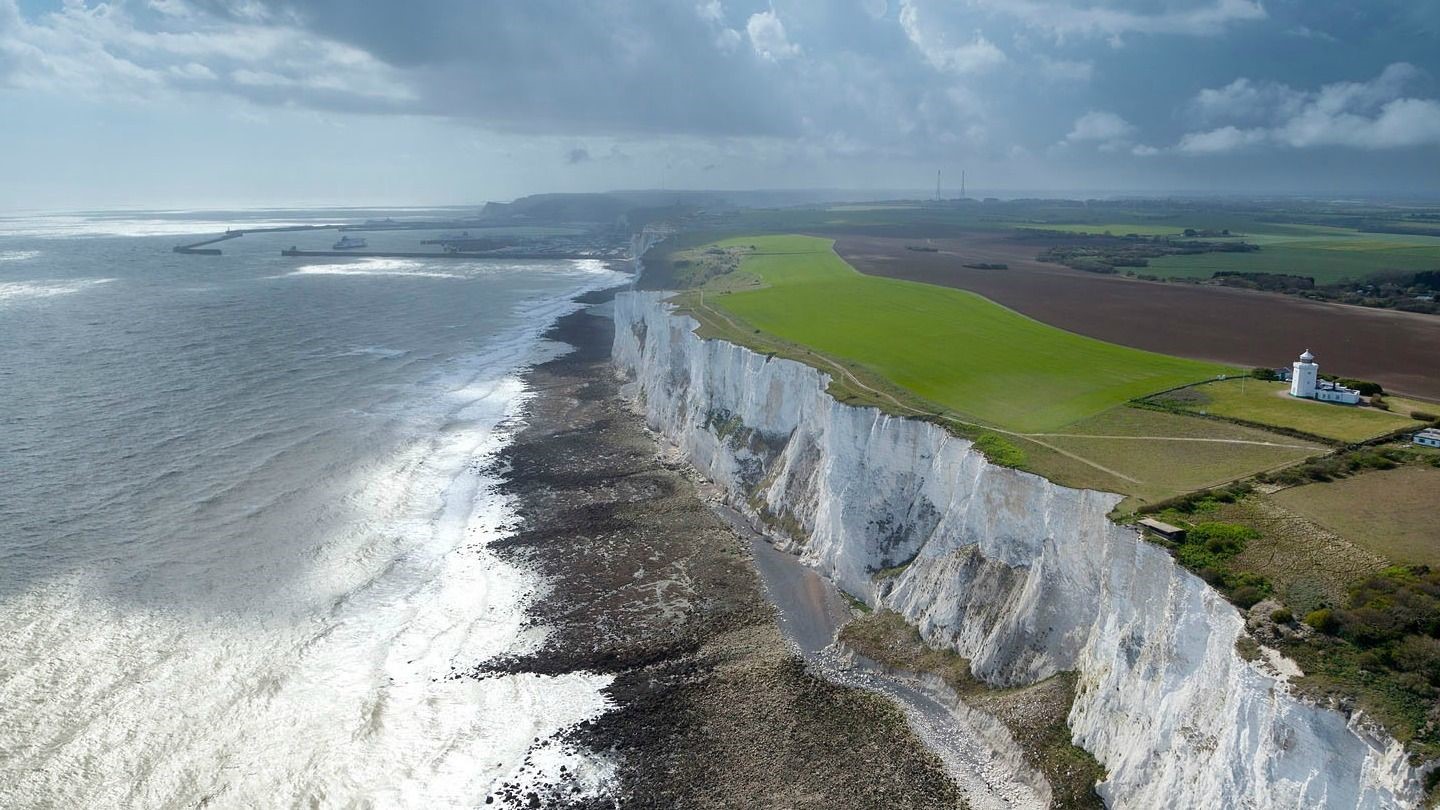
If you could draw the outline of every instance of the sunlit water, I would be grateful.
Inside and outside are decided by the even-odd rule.
[[[0,807],[478,805],[499,782],[512,777],[537,741],[603,710],[602,676],[449,678],[487,658],[536,645],[543,630],[522,628],[523,609],[544,584],[486,550],[515,520],[488,470],[527,394],[516,371],[558,350],[539,337],[581,290],[614,285],[624,278],[593,262],[493,262],[283,259],[277,249],[297,242],[323,248],[335,234],[250,236],[222,243],[223,257],[173,255],[163,230],[163,214],[136,225],[124,218],[11,219],[0,223]],[[605,766],[541,747],[538,758],[599,779]],[[419,235],[382,236],[402,248]]]

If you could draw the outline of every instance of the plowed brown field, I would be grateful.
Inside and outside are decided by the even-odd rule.
[[[1304,348],[1312,350],[1327,373],[1373,380],[1397,392],[1440,402],[1440,317],[1309,301],[1296,297],[1229,288],[1143,281],[1083,272],[1033,260],[1039,247],[1010,240],[1007,234],[977,234],[963,238],[926,240],[880,237],[837,236],[834,249],[860,272],[969,290],[1038,320],[1074,332],[1123,345],[1179,356],[1245,366],[1278,366],[1290,363]],[[968,263],[1007,263],[1008,270],[982,270],[963,267]],[[923,243],[938,252],[912,251],[906,247]]]

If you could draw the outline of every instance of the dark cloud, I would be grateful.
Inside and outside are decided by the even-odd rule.
[[[1392,0],[1040,0],[506,0],[416,0],[406,3],[356,3],[337,0],[115,0],[104,6],[65,5],[53,13],[19,12],[14,0],[0,0],[0,84],[112,98],[177,92],[224,94],[267,106],[436,119],[520,139],[552,138],[542,148],[558,168],[589,162],[586,175],[621,174],[623,163],[674,162],[676,169],[718,173],[765,164],[790,171],[827,170],[826,182],[889,175],[891,166],[986,165],[1044,176],[1155,176],[1168,165],[1184,176],[1185,152],[1236,156],[1304,143],[1360,151],[1381,135],[1394,150],[1426,149],[1433,139],[1406,134],[1432,126],[1440,4]],[[1345,125],[1346,137],[1316,136],[1266,117],[1280,101],[1296,106],[1329,84],[1369,81],[1397,61],[1417,66],[1390,112],[1361,110],[1369,124],[1340,116],[1320,122],[1330,129]],[[1221,116],[1196,100],[1230,104]]]
[[[491,130],[540,134],[799,139],[844,152],[935,154],[977,140],[983,114],[977,75],[1005,63],[1006,56],[996,44],[966,32],[956,47],[946,47],[945,20],[932,20],[937,36],[925,40],[930,50],[915,47],[914,30],[897,23],[898,4],[885,17],[875,16],[875,0],[838,0],[828,3],[734,1],[606,0],[582,3],[542,0],[522,3],[425,0],[404,4],[354,4],[331,0],[268,0],[260,14],[266,20],[300,26],[318,37],[353,47],[398,70],[416,95],[412,111],[472,121]],[[256,3],[212,2],[205,8],[238,22],[256,18]]]
[[[318,35],[357,47],[405,73],[420,96],[415,108],[425,113],[470,118],[498,130],[581,133],[701,133],[711,135],[796,135],[800,129],[797,113],[774,90],[773,68],[748,48],[717,48],[719,28],[688,2],[528,0],[524,2],[430,0],[402,3],[355,3],[338,0],[275,0],[265,6],[267,20],[291,20]],[[254,5],[211,4],[210,9],[238,20],[254,14]]]

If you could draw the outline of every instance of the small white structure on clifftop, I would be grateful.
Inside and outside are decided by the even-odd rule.
[[[1358,404],[1361,396],[1359,391],[1325,380],[1318,379],[1318,366],[1312,353],[1307,349],[1293,365],[1290,380],[1290,394],[1295,397],[1347,404]]]

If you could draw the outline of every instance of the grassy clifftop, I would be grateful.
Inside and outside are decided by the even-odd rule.
[[[1174,386],[1213,378],[1226,367],[1122,347],[1052,327],[966,291],[861,274],[835,254],[828,239],[790,235],[748,236],[720,239],[693,236],[656,260],[670,286],[686,289],[675,301],[701,323],[700,334],[813,365],[831,376],[831,393],[842,401],[933,421],[971,439],[994,462],[1035,472],[1061,484],[1126,494],[1125,510],[1301,460],[1325,449],[1314,443],[1183,414],[1139,411],[1125,403]]]
[[[716,244],[721,248],[744,248],[737,272],[748,285],[734,283],[706,297],[705,303],[777,337],[865,367],[926,400],[993,425],[1019,431],[1052,430],[1135,398],[1228,371],[1222,366],[1141,351],[1087,338],[1037,322],[971,293],[921,284],[866,276],[855,271],[834,253],[829,240],[802,235],[733,238]]]

